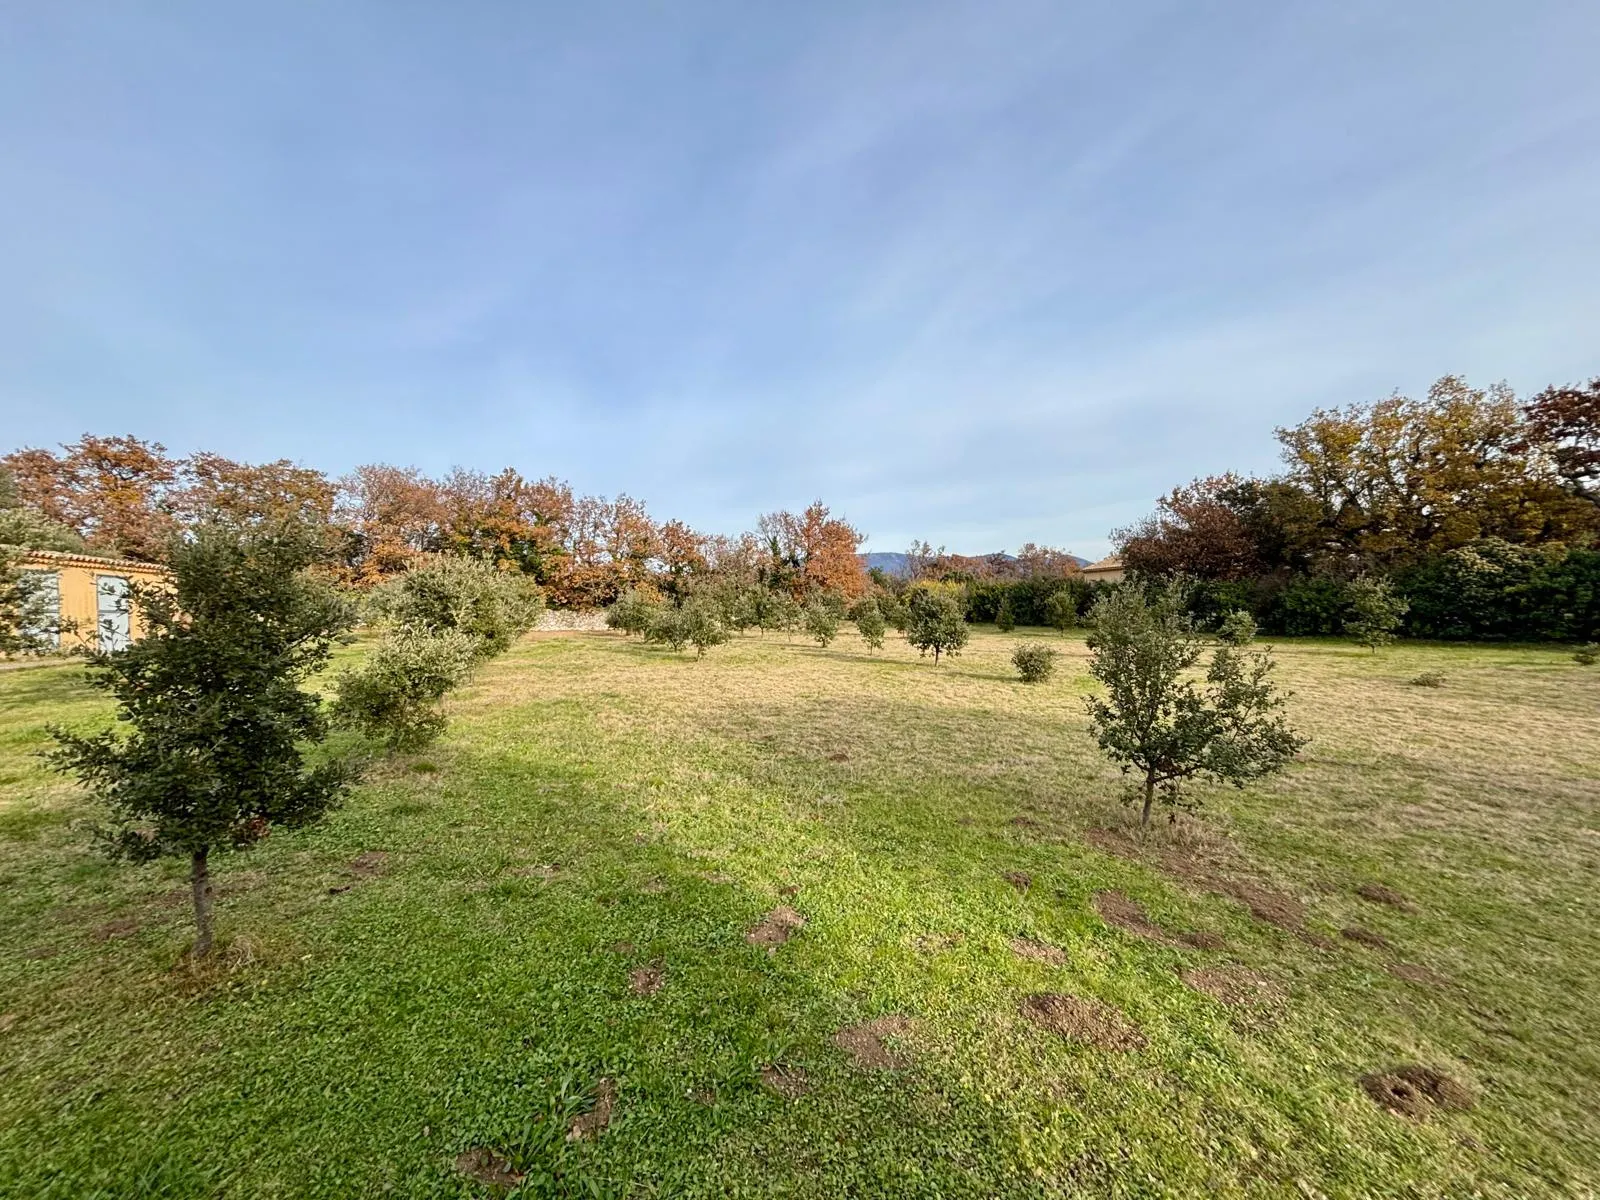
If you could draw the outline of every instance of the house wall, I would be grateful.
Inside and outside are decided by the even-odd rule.
[[[98,580],[100,576],[111,576],[146,585],[168,580],[166,569],[151,564],[48,551],[29,551],[17,564],[22,570],[50,573],[57,577],[59,588],[60,649],[65,650],[76,648],[96,649],[99,639]],[[144,630],[137,607],[132,607],[129,621],[131,639],[142,637]]]

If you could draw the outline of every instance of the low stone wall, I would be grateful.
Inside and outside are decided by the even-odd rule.
[[[581,632],[602,631],[606,629],[604,612],[600,610],[591,611],[545,609],[534,628],[536,632]]]

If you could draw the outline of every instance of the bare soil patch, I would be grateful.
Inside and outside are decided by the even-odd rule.
[[[1368,883],[1360,886],[1355,890],[1358,896],[1370,902],[1384,905],[1406,913],[1413,913],[1417,911],[1415,904],[1407,897],[1384,884]]]
[[[798,894],[801,889],[799,885],[792,884],[783,886],[778,889],[778,894],[783,897],[787,898],[791,898]]]
[[[910,1018],[896,1014],[891,1014],[839,1030],[833,1037],[834,1044],[850,1055],[854,1065],[868,1069],[897,1070],[909,1066],[909,1058],[904,1052],[887,1044],[885,1038],[903,1038],[912,1030],[913,1024]]]
[[[1428,967],[1418,964],[1397,962],[1386,964],[1386,968],[1393,976],[1407,982],[1432,987],[1448,987],[1451,981],[1444,975]]]
[[[1030,874],[1020,871],[1009,871],[1002,874],[1003,879],[1021,894],[1026,895],[1032,887],[1033,879]]]
[[[493,1150],[481,1147],[465,1151],[455,1159],[455,1170],[480,1184],[495,1189],[508,1190],[517,1186],[523,1181],[524,1175],[514,1170],[508,1160]]]
[[[1391,1112],[1414,1119],[1421,1119],[1438,1110],[1460,1111],[1472,1108],[1476,1101],[1470,1089],[1435,1069],[1418,1065],[1404,1065],[1387,1072],[1367,1074],[1358,1082],[1373,1101]]]
[[[612,953],[626,956],[635,953],[636,947],[633,942],[626,940],[622,940],[612,944],[609,948]]]
[[[361,853],[348,863],[348,870],[359,877],[367,878],[379,876],[386,871],[389,858],[388,852],[378,850],[369,850]]]
[[[1244,904],[1256,918],[1291,932],[1302,934],[1306,915],[1305,905],[1294,896],[1251,881],[1220,873],[1181,848],[1169,845],[1142,845],[1127,834],[1112,829],[1091,829],[1084,832],[1084,840],[1103,851],[1124,859],[1153,867],[1163,873],[1201,890],[1225,896]]]
[[[139,922],[133,917],[124,917],[112,920],[96,927],[91,933],[98,942],[133,935],[139,928]]]
[[[1057,947],[1030,939],[1018,937],[1010,940],[1010,947],[1017,956],[1024,959],[1054,966],[1066,965],[1068,958],[1066,953]]]
[[[1170,934],[1152,921],[1138,902],[1118,891],[1104,891],[1095,894],[1092,903],[1098,915],[1109,924],[1140,937],[1168,946],[1185,946],[1202,949],[1221,949],[1225,943],[1219,934],[1204,931],[1188,933]]]
[[[1341,936],[1350,941],[1376,949],[1392,950],[1392,944],[1382,935],[1361,927],[1348,927],[1341,930]]]
[[[632,994],[639,996],[650,996],[659,991],[664,982],[664,969],[659,963],[634,968],[629,974],[629,988]]]
[[[759,1077],[761,1085],[785,1099],[793,1100],[808,1093],[811,1089],[804,1072],[797,1068],[788,1067],[781,1064],[771,1064],[760,1068]]]
[[[1257,919],[1292,932],[1302,930],[1306,913],[1304,904],[1294,896],[1249,882],[1231,879],[1214,880],[1214,889],[1244,904]]]
[[[953,948],[964,941],[964,936],[959,933],[927,933],[918,935],[913,940],[914,949],[923,954],[936,954]]]
[[[658,895],[663,894],[668,890],[666,884],[662,881],[658,879],[651,879],[640,885],[639,890],[642,894],[653,895]]]
[[[1142,1048],[1146,1043],[1145,1037],[1117,1010],[1099,1001],[1066,995],[1046,993],[1029,996],[1022,1003],[1019,1010],[1024,1019],[1071,1040],[1109,1050],[1123,1051]]]
[[[596,1084],[594,1108],[574,1118],[569,1126],[568,1141],[590,1140],[598,1136],[608,1125],[612,1115],[617,1095],[615,1084],[610,1078],[603,1078]]]
[[[1186,985],[1209,996],[1230,1007],[1245,1007],[1282,999],[1282,988],[1270,978],[1250,968],[1237,964],[1227,964],[1217,967],[1193,969],[1180,972],[1180,977]]]
[[[779,906],[767,914],[763,920],[746,933],[746,942],[752,945],[766,947],[771,951],[788,940],[793,933],[806,924],[805,918],[790,906]]]
[[[1214,951],[1224,949],[1226,945],[1225,939],[1219,934],[1209,931],[1196,931],[1177,934],[1178,940],[1187,946],[1197,949]]]

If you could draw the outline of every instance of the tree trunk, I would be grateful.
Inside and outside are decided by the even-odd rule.
[[[1147,828],[1152,809],[1156,785],[1154,779],[1147,777],[1144,790],[1144,798],[1141,822],[1141,828]]]
[[[937,668],[939,661],[941,649],[937,644],[934,648],[934,664]]]
[[[193,902],[197,933],[197,939],[192,952],[194,958],[205,957],[212,950],[213,934],[212,912],[213,904],[213,894],[208,871],[208,847],[202,847],[193,853],[191,877]]]

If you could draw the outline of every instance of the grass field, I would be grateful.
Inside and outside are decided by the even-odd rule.
[[[978,631],[968,652],[937,669],[897,644],[875,656],[850,637],[828,649],[746,637],[698,661],[606,635],[536,636],[488,667],[454,704],[452,732],[429,754],[386,761],[326,824],[219,863],[219,955],[204,968],[185,962],[190,916],[180,867],[108,865],[88,845],[92,806],[37,760],[50,722],[91,729],[110,716],[74,666],[0,672],[0,1196],[472,1197],[521,1175],[522,1196],[1586,1196],[1600,1183],[1600,670],[1578,668],[1558,649],[1402,646],[1375,656],[1339,643],[1286,643],[1278,651],[1296,725],[1314,740],[1288,775],[1250,791],[1204,792],[1205,812],[1140,844],[1086,729],[1084,643],[1068,638],[1055,680],[1026,688],[1005,661],[1016,637]],[[1430,1066],[1471,1091],[1475,1106],[1401,1117],[1374,1104],[1358,1080],[1406,1063]],[[1375,883],[1403,896],[1405,909],[1357,896]],[[1442,688],[1409,685],[1421,671],[1443,672]]]

